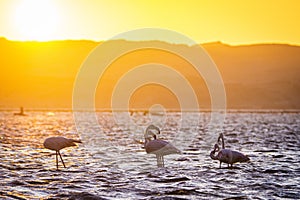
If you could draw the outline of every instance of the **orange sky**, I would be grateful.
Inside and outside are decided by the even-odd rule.
[[[170,29],[181,33],[188,36],[197,42],[202,43],[216,41],[220,41],[234,45],[242,44],[261,43],[284,43],[300,45],[300,29],[299,25],[300,15],[300,1],[296,0],[220,0],[180,0],[176,1],[172,0],[154,0],[150,1],[142,0],[63,0],[0,0],[0,36],[13,40],[38,40],[42,41],[49,40],[80,39],[97,40],[106,40],[120,33],[139,28],[152,27]]]

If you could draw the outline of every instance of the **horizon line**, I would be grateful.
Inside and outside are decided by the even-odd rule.
[[[4,40],[12,42],[24,42],[22,43],[31,42],[39,43],[58,42],[62,42],[67,41],[78,42],[83,41],[87,42],[100,43],[108,41],[116,41],[121,40],[131,42],[145,42],[154,41],[163,42],[171,44],[181,45],[194,46],[192,45],[191,45],[183,43],[179,43],[161,40],[130,40],[121,38],[112,40],[103,40],[83,39],[58,39],[41,41],[37,40],[15,40],[9,39],[4,36],[0,36],[0,40]],[[285,43],[275,42],[270,42],[252,43],[248,43],[232,44],[228,43],[218,40],[214,41],[212,41],[201,43],[194,43],[199,45],[217,44],[221,44],[227,46],[236,47],[243,46],[262,45],[281,45],[296,46],[300,47],[300,44]]]
[[[300,113],[300,109],[298,108],[236,108],[216,109],[212,110],[211,108],[193,109],[185,109],[183,110],[174,108],[172,109],[166,109],[167,114],[168,113],[177,112],[184,112],[188,113],[191,112],[210,113],[215,112],[236,113],[234,112],[243,113],[271,113],[269,112],[276,113]],[[36,112],[108,112],[112,113],[115,112],[119,113],[120,112],[126,112],[130,113],[131,112],[136,113],[147,112],[147,114],[158,115],[165,112],[152,112],[145,108],[143,109],[116,109],[114,110],[110,108],[95,108],[94,110],[88,109],[77,109],[75,110],[71,108],[41,108],[43,107],[33,108],[29,108],[25,109],[25,113]],[[10,107],[4,108],[6,107],[2,107],[1,109],[0,107],[0,112],[14,112],[19,111],[19,107],[13,107],[15,108]]]

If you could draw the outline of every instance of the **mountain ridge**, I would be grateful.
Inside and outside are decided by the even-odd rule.
[[[11,41],[4,38],[0,38],[0,68],[1,72],[0,76],[1,92],[0,108],[15,107],[22,106],[36,108],[55,108],[59,107],[66,108],[71,108],[72,102],[72,92],[74,81],[82,63],[93,49],[101,43],[88,40],[64,40],[40,42],[16,41]],[[221,42],[215,42],[211,43],[200,44],[207,52],[217,65],[223,79],[227,95],[227,107],[233,109],[300,109],[300,81],[298,77],[300,73],[300,47],[287,44],[257,44],[234,46],[228,45]],[[133,44],[137,45],[144,41],[137,41],[117,40],[116,42],[123,45],[128,45]],[[192,47],[182,44],[175,44],[165,43],[171,48],[186,48],[187,52]],[[99,108],[110,108],[110,99],[105,99],[99,104]],[[203,98],[203,104],[206,109],[210,105],[208,98]],[[138,95],[135,95],[135,102],[140,102],[142,101]],[[171,104],[166,107],[177,106],[177,104]],[[169,63],[176,65],[172,60],[168,60]],[[127,62],[134,63],[133,59]],[[197,98],[201,99],[201,95]],[[155,98],[151,101],[155,102]]]
[[[7,37],[1,37],[0,35],[0,42],[6,41],[8,42],[27,43],[42,43],[61,42],[83,42],[102,43],[108,41],[106,40],[98,40],[100,41],[85,39],[71,39],[51,40],[44,41],[32,40],[23,40],[25,41],[19,40],[12,40],[5,38]],[[227,46],[234,47],[245,47],[250,46],[269,45],[283,45],[295,47],[300,47],[300,43],[299,45],[295,44],[284,43],[268,42],[257,43],[241,44],[235,44],[235,45],[220,41],[216,40],[218,41],[203,42],[205,43],[198,43],[198,45],[214,45],[214,44]],[[141,41],[122,39],[113,39],[116,40],[121,40],[131,42],[140,42],[149,41],[147,40],[139,40]],[[165,43],[174,44],[182,44],[180,43],[173,43],[167,42]],[[151,40],[154,41],[164,42],[166,41],[156,40]]]

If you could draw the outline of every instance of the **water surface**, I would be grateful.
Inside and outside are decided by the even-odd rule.
[[[197,115],[193,113],[188,113],[189,126],[179,127],[181,113],[167,113],[167,116],[152,116],[135,113],[132,117],[135,126],[128,122],[120,120],[116,123],[111,113],[97,113],[99,123],[101,128],[100,132],[87,122],[85,128],[77,131],[71,112],[27,112],[28,116],[14,116],[12,112],[0,112],[0,177],[1,181],[0,192],[0,199],[169,199],[224,199],[228,198],[245,199],[300,199],[300,113],[227,113],[223,129],[225,137],[226,147],[248,154],[252,162],[235,164],[233,169],[227,168],[225,164],[219,170],[219,162],[210,159],[209,154],[218,136],[218,131],[214,132],[207,126],[210,117],[208,113],[201,114],[199,123],[195,123]],[[147,154],[143,148],[143,130],[152,120],[163,123],[161,138],[174,142],[182,151],[182,155],[170,155],[165,157],[165,168],[156,168],[156,156]],[[75,148],[68,148],[61,150],[67,169],[60,164],[60,169],[56,171],[55,158],[55,152],[43,148],[42,144],[45,138],[55,135],[82,139],[83,143]],[[179,132],[187,135],[181,145],[176,143],[176,135]],[[121,120],[124,113],[118,113]]]

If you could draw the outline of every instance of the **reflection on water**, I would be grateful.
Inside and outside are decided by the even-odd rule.
[[[210,159],[209,154],[219,134],[208,131],[206,125],[209,119],[209,114],[201,114],[200,124],[194,123],[196,114],[189,113],[190,127],[179,127],[181,113],[168,113],[164,121],[161,137],[172,142],[176,142],[176,133],[181,132],[194,137],[185,137],[184,145],[176,144],[184,153],[180,155],[170,155],[165,157],[166,168],[157,168],[155,156],[146,154],[143,148],[143,129],[153,120],[159,121],[159,115],[154,119],[138,113],[131,116],[136,126],[121,120],[116,124],[111,113],[98,113],[98,119],[101,126],[101,132],[96,132],[87,122],[84,130],[77,133],[71,112],[27,112],[28,116],[15,116],[10,112],[0,112],[0,178],[2,183],[0,187],[0,199],[107,199],[166,199],[207,199],[239,198],[278,199],[283,198],[300,199],[300,114],[296,113],[228,113],[224,126],[224,132],[227,147],[237,150],[249,155],[251,163],[236,164],[234,169],[218,168],[219,163]],[[53,135],[67,137],[76,139],[81,138],[84,143],[74,148],[66,148],[61,151],[67,168],[60,166],[60,170],[56,171],[55,160],[55,153],[43,148],[42,144],[45,138]]]

